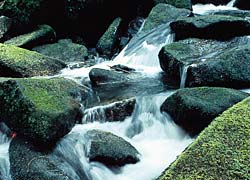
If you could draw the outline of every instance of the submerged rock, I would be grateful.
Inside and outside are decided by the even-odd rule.
[[[234,4],[234,6],[240,9],[246,10],[250,10],[250,2],[245,0],[236,0]]]
[[[36,51],[44,55],[54,58],[59,59],[65,62],[71,62],[84,61],[85,59],[88,55],[88,50],[85,46],[71,42],[73,41],[69,39],[61,39],[63,40],[59,40],[58,43],[44,45],[33,48],[32,50]]]
[[[104,69],[94,68],[90,71],[89,75],[91,82],[95,85],[101,84],[105,84],[120,83],[128,81],[130,79],[127,76],[122,73],[114,71],[106,70]]]
[[[115,51],[115,46],[119,44],[118,42],[118,38],[119,30],[121,25],[122,19],[120,18],[116,18],[108,28],[107,30],[102,36],[99,40],[96,46],[96,47],[100,54],[105,55],[109,56],[107,57],[112,57],[112,56]]]
[[[36,76],[53,75],[57,73],[67,65],[62,62],[62,61],[44,56],[36,52],[31,51],[10,45],[0,44],[0,76],[3,77],[27,77]]]
[[[5,16],[0,16],[0,40],[4,39],[6,35],[8,32],[9,31],[10,31],[12,24],[12,20],[9,18]]]
[[[147,19],[146,20],[141,32],[146,32],[151,30],[162,24],[166,24],[169,22],[175,21],[177,19],[181,17],[186,17],[190,15],[191,13],[191,11],[186,9],[180,9],[170,5],[159,3],[161,4],[157,4],[151,11]]]
[[[168,180],[179,179],[179,180],[188,179],[249,179],[250,149],[250,132],[250,98],[247,99],[239,103],[226,111],[212,122],[181,155],[177,159],[176,161],[172,163],[158,179],[161,180]]]
[[[210,87],[200,87],[198,88],[187,88],[178,90],[172,95],[165,100],[161,107],[161,111],[168,113],[172,118],[174,122],[180,126],[191,135],[197,135],[209,125],[215,117],[219,116],[225,110],[249,96],[249,94],[239,91],[231,89],[224,88]]]
[[[186,75],[186,79],[184,79],[184,83],[186,87],[201,86],[219,86],[239,88],[250,87],[250,75],[248,70],[250,67],[250,61],[249,46],[243,44],[248,44],[250,39],[242,37],[243,38],[236,38],[229,41],[223,41],[223,42],[212,40],[190,39],[184,40],[167,45],[160,51],[159,56],[161,67],[169,78],[173,81],[176,81],[179,85],[181,81],[181,76]],[[185,73],[184,68],[187,68]]]
[[[185,18],[181,18],[176,21],[171,23],[170,26],[172,30],[175,34],[175,39],[178,40],[189,38],[191,37],[209,39],[215,39],[222,40],[229,39],[238,36],[250,35],[250,22],[242,18],[238,17],[229,16],[221,15],[206,15],[204,16],[191,17]]]
[[[75,123],[81,119],[80,105],[79,98],[83,94],[84,96],[84,89],[80,88],[75,82],[63,78],[57,79],[14,79],[0,83],[0,104],[4,104],[4,107],[0,108],[0,116],[9,127],[19,135],[19,137],[24,137],[38,146],[40,146],[45,149],[52,145],[60,138],[67,134],[75,124]]]
[[[165,3],[176,7],[177,8],[181,8],[190,9],[190,10],[192,9],[192,5],[191,0],[153,0],[155,4],[161,3]]]
[[[74,180],[67,176],[62,170],[57,167],[58,162],[56,162],[49,157],[46,153],[42,153],[36,150],[36,148],[32,145],[24,140],[23,140],[19,138],[14,138],[11,143],[10,146],[9,150],[10,160],[10,172],[13,179],[14,180],[29,180],[27,179],[34,180]]]
[[[4,44],[11,45],[13,45],[19,47],[30,49],[36,46],[46,43],[52,42],[56,38],[56,34],[52,27],[51,27],[47,25],[40,25],[36,30],[30,33],[21,35],[13,38],[9,40],[4,42]]]
[[[90,161],[96,161],[100,162],[109,166],[122,166],[126,164],[135,163],[139,162],[139,152],[129,143],[120,137],[117,136],[111,133],[98,130],[91,130],[86,133],[85,138],[90,142],[88,142],[90,147],[87,153],[87,158],[88,156]]]

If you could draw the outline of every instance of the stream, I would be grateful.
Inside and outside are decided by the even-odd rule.
[[[160,112],[160,107],[167,97],[172,94],[175,90],[166,90],[166,87],[162,88],[161,84],[152,85],[151,81],[146,81],[141,87],[129,89],[129,95],[136,98],[136,103],[135,108],[131,116],[127,118],[122,122],[106,122],[104,109],[108,104],[102,104],[102,98],[99,97],[99,105],[94,107],[85,107],[85,116],[82,121],[86,123],[86,119],[91,119],[85,124],[79,124],[74,127],[71,132],[67,135],[59,142],[51,155],[52,158],[58,158],[64,161],[59,167],[63,170],[75,180],[84,180],[83,174],[87,175],[88,179],[95,180],[149,180],[156,179],[194,139],[187,135],[182,129],[175,125],[169,116]],[[72,79],[79,83],[88,80],[88,74],[92,68],[110,69],[108,67],[117,64],[122,64],[135,69],[144,77],[153,80],[158,78],[161,71],[158,58],[158,54],[162,47],[167,44],[173,42],[173,37],[167,24],[164,24],[146,34],[138,33],[113,61],[105,61],[91,67],[74,69],[67,68],[61,71],[56,77],[63,77]],[[135,164],[128,164],[122,167],[110,168],[98,162],[90,162],[86,156],[86,146],[88,140],[85,136],[86,132],[93,129],[97,129],[109,132],[121,137],[127,141],[139,151],[140,155],[140,161]],[[9,169],[9,161],[8,150],[10,141],[0,130],[0,179],[11,180]],[[205,14],[211,10],[237,9],[232,7],[233,1],[226,6],[202,5],[196,5],[192,7],[195,14]],[[112,96],[114,90],[119,92],[119,88],[104,90],[104,96],[109,96],[110,100],[118,98],[125,92],[118,93]],[[186,72],[188,67],[183,67],[181,78],[181,88],[185,87]],[[94,90],[90,90],[93,95],[98,96]],[[129,87],[124,89],[127,93]],[[150,90],[145,92],[145,87]]]

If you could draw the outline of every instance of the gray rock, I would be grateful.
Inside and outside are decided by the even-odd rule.
[[[160,3],[164,3],[169,4],[176,7],[177,8],[183,8],[192,10],[192,5],[191,0],[154,0],[155,5],[156,4]]]
[[[0,38],[1,40],[5,37],[7,33],[10,29],[12,25],[12,20],[9,18],[5,16],[0,16]]]
[[[52,27],[51,27],[47,25],[40,25],[36,30],[30,33],[21,35],[13,38],[9,40],[4,42],[4,44],[11,45],[28,49],[30,49],[36,46],[46,43],[52,42],[55,40],[56,36],[56,34]]]
[[[139,162],[139,152],[129,143],[120,137],[115,135],[111,133],[98,130],[92,130],[87,132],[85,136],[89,141],[90,142],[88,142],[90,146],[87,155],[88,156],[90,161],[97,161],[110,166],[122,166],[126,164],[135,163]]]
[[[107,55],[108,57],[112,57],[112,56],[115,51],[115,46],[119,44],[118,41],[118,37],[119,29],[121,25],[122,19],[120,18],[116,18],[111,24],[108,28],[106,32],[105,32],[99,40],[96,46],[97,49],[99,53],[101,53],[103,55]]]
[[[88,50],[85,46],[78,44],[74,43],[69,39],[61,39],[63,40],[59,40],[58,43],[44,45],[33,48],[32,50],[36,51],[44,55],[54,58],[62,60],[64,62],[81,62],[85,60],[85,59],[88,55]]]
[[[219,86],[241,88],[246,87],[250,87],[250,75],[248,69],[250,66],[250,62],[249,45],[244,45],[249,43],[249,38],[235,38],[230,41],[223,41],[223,42],[212,40],[190,39],[184,40],[167,45],[160,51],[159,56],[161,67],[169,78],[173,81],[177,82],[177,84],[180,84],[182,74],[186,72],[182,69],[187,68],[186,81],[186,87],[201,86]]]
[[[208,126],[214,118],[218,116],[224,111],[230,107],[244,99],[249,96],[249,94],[239,91],[231,89],[224,88],[210,87],[200,87],[198,88],[186,88],[178,90],[172,95],[165,100],[161,107],[161,111],[169,114],[172,118],[174,122],[180,126],[191,135],[195,135],[199,134],[202,130]]]
[[[238,17],[229,16],[221,15],[206,15],[204,16],[190,17],[186,18],[182,18],[176,21],[171,23],[170,26],[172,30],[175,34],[175,39],[178,40],[194,37],[197,38],[211,39],[224,40],[239,36],[249,35],[250,33],[250,22],[242,18]]]

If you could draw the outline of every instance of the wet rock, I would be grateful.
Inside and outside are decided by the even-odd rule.
[[[18,47],[2,44],[0,44],[0,76],[3,77],[27,77],[36,76],[53,75],[57,73],[67,65],[62,62],[62,61],[44,56],[36,52],[31,51],[23,49]]]
[[[167,76],[171,78],[171,80],[176,82],[180,85],[181,79],[180,77],[186,74],[186,78],[185,83],[186,87],[201,86],[218,86],[240,88],[246,87],[250,87],[250,75],[248,69],[250,66],[249,56],[250,57],[248,45],[243,45],[249,43],[249,38],[245,37],[240,38],[235,38],[229,41],[202,40],[200,39],[189,39],[177,42],[167,45],[160,51],[159,56],[161,67],[163,69]],[[184,68],[187,68],[185,73]]]
[[[208,14],[219,15],[225,15],[237,17],[244,18],[244,19],[249,21],[250,12],[249,11],[241,10],[222,10],[218,11],[212,11]]]
[[[112,57],[112,56],[115,51],[116,45],[118,45],[118,38],[119,30],[121,25],[122,19],[120,18],[116,18],[108,28],[107,30],[102,36],[99,40],[96,46],[98,52],[103,55],[107,55],[108,57]]]
[[[146,20],[144,25],[142,29],[142,32],[146,32],[151,30],[162,24],[166,24],[169,22],[175,21],[177,19],[181,17],[186,17],[190,15],[191,13],[191,11],[186,9],[182,9],[176,8],[173,6],[166,4],[165,4],[159,3],[161,4],[157,4],[151,11],[147,19]]]
[[[189,178],[192,179],[249,179],[249,170],[250,156],[249,152],[250,142],[250,132],[249,134],[250,126],[250,98],[247,98],[226,111],[220,116],[215,119],[194,141],[164,172],[157,180],[169,180],[178,179],[180,180]]]
[[[111,69],[113,69],[117,71],[126,72],[128,72],[126,73],[137,71],[133,68],[131,68],[127,66],[119,64],[111,66]]]
[[[84,96],[85,90],[81,88],[73,81],[61,78],[53,79],[35,79],[14,79],[0,83],[0,104],[4,104],[4,107],[0,108],[1,119],[14,131],[20,136],[26,138],[38,146],[45,149],[52,145],[60,138],[67,134],[75,124],[81,118],[80,107],[80,97]]]
[[[174,6],[177,8],[181,8],[190,9],[190,10],[192,9],[192,5],[191,0],[154,0],[154,2],[155,4],[164,3]]]
[[[90,161],[96,161],[100,162],[109,166],[122,166],[126,164],[135,163],[139,162],[139,152],[129,143],[122,138],[111,133],[98,130],[92,130],[87,132],[85,136],[89,141],[89,149],[87,153],[87,158],[88,156]]]
[[[231,0],[191,0],[192,2],[192,4],[209,4],[220,5],[224,5],[228,4]]]
[[[249,35],[250,33],[250,22],[242,18],[230,16],[218,15],[206,15],[204,16],[190,17],[186,18],[182,18],[176,21],[171,23],[170,26],[172,30],[175,34],[175,39],[178,40],[184,39],[192,37],[198,38],[211,39],[224,40],[239,36]]]
[[[14,138],[11,143],[10,146],[9,150],[10,160],[10,172],[13,179],[14,180],[18,180],[22,179],[24,180],[28,179],[33,180],[73,180],[63,171],[56,166],[60,162],[56,162],[50,158],[48,154],[39,152],[35,147],[26,141],[19,138]]]
[[[249,96],[249,94],[239,91],[231,89],[224,88],[210,87],[200,87],[198,88],[187,88],[178,90],[172,95],[165,100],[161,107],[161,111],[168,113],[172,117],[174,122],[180,126],[191,135],[196,135],[198,134],[211,123],[211,121],[225,110]]]
[[[250,2],[245,0],[236,0],[234,4],[234,6],[240,9],[245,10],[250,10]]]
[[[11,28],[12,24],[12,20],[9,18],[5,16],[0,16],[0,40],[4,39],[7,33]]]
[[[36,30],[30,33],[21,35],[13,38],[9,40],[4,42],[4,44],[11,45],[28,49],[30,49],[34,47],[42,44],[51,42],[55,40],[56,36],[56,34],[52,27],[51,27],[47,25],[40,25]]]
[[[73,41],[69,39],[61,39],[63,40],[59,40],[58,43],[44,45],[33,48],[32,50],[36,51],[44,55],[54,58],[62,60],[64,62],[71,62],[84,61],[85,59],[88,55],[88,50],[85,46],[71,42]]]
[[[120,83],[128,81],[130,79],[127,76],[122,73],[114,71],[106,70],[104,69],[94,68],[90,71],[89,75],[91,82],[95,85],[101,84],[105,84]]]

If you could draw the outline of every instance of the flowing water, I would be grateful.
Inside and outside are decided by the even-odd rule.
[[[193,140],[174,123],[168,115],[160,112],[160,107],[166,98],[175,91],[169,91],[157,90],[158,86],[148,93],[142,93],[151,87],[145,87],[138,93],[134,94],[136,97],[136,103],[133,114],[122,122],[106,122],[106,118],[104,110],[105,106],[96,106],[85,110],[85,115],[83,119],[83,124],[76,125],[69,134],[62,139],[58,144],[51,155],[51,158],[61,159],[63,163],[59,165],[67,174],[75,180],[83,180],[87,179],[94,180],[149,180],[157,178],[165,168],[169,166],[175,159]],[[92,67],[75,69],[65,68],[58,76],[70,78],[80,83],[84,80],[88,79],[88,73],[93,67],[107,69],[111,66],[117,64],[122,64],[134,68],[143,75],[149,77],[157,77],[161,69],[159,64],[158,55],[161,48],[166,44],[173,42],[173,36],[170,31],[167,23],[145,34],[141,33],[137,36],[133,38],[120,54],[112,61],[102,62]],[[140,161],[135,164],[129,164],[119,168],[109,168],[100,163],[94,162],[90,162],[86,154],[89,144],[85,135],[87,131],[97,129],[110,132],[125,139],[139,151],[140,155]],[[0,176],[2,179],[11,180],[9,172],[9,167],[8,150],[10,141],[4,134],[0,133]],[[201,5],[193,5],[194,12],[198,14],[204,14],[213,9],[219,10],[226,9],[233,9],[232,2],[225,6]],[[186,73],[188,66],[182,68],[181,80],[181,87],[185,87]],[[146,85],[150,86],[151,82]]]

